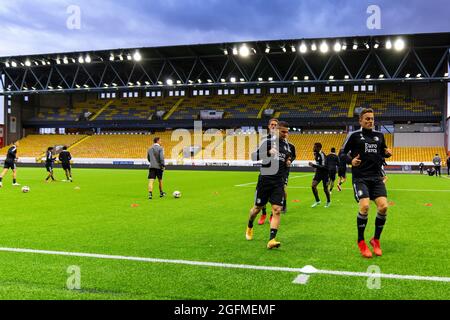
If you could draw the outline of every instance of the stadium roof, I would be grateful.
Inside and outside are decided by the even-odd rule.
[[[3,93],[8,95],[55,92],[100,91],[136,88],[164,88],[198,86],[304,84],[368,82],[439,81],[448,82],[450,39],[450,32],[444,33],[365,36],[330,38],[296,39],[206,44],[105,50],[100,51],[55,53],[25,56],[0,57],[1,84],[4,89]]]

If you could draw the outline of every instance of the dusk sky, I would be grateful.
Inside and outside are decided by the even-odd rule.
[[[136,0],[121,1],[111,0],[44,0],[40,1],[22,0],[0,0],[0,56],[21,55],[44,53],[137,47],[239,41],[362,35],[437,32],[450,32],[450,8],[448,0],[319,0]],[[381,29],[369,30],[366,24],[370,14],[366,12],[369,5],[378,5],[381,10]],[[79,7],[80,15],[73,15]],[[66,25],[74,26],[74,20],[76,29],[71,29]]]

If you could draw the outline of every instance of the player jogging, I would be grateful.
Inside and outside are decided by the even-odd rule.
[[[345,183],[346,179],[347,165],[348,162],[351,162],[348,159],[348,155],[342,152],[339,153],[339,158],[338,177],[338,182],[337,187],[338,191],[342,191],[342,184]]]
[[[269,134],[264,138],[269,140],[273,139],[272,138],[275,134],[276,129],[279,122],[278,119],[273,118],[269,120],[268,128],[269,132]],[[267,205],[264,205],[262,209],[262,213],[260,218],[258,222],[259,225],[263,225],[265,221],[267,216],[267,212],[266,209]],[[269,222],[271,222],[273,215],[273,213],[271,213],[270,217]]]
[[[287,138],[286,141],[288,143],[289,149],[289,154],[288,161],[289,159],[289,164],[287,167],[286,175],[284,181],[285,179],[284,186],[284,204],[281,212],[285,214],[287,211],[287,189],[289,177],[290,170],[290,166],[292,163],[296,158],[296,153],[295,146],[287,141]]]
[[[326,161],[328,168],[329,180],[330,178],[329,187],[329,191],[331,195],[335,183],[336,177],[337,169],[339,166],[339,158],[336,154],[336,150],[333,146],[333,148],[331,148],[331,153],[326,157]]]
[[[280,121],[277,127],[277,131],[273,139],[265,139],[256,152],[252,154],[252,160],[256,161],[261,160],[263,161],[256,189],[255,200],[254,205],[250,211],[249,219],[246,231],[246,240],[253,240],[253,223],[258,214],[269,201],[272,206],[273,217],[270,226],[270,237],[267,246],[268,249],[278,248],[282,244],[276,238],[280,222],[280,215],[284,201],[284,185],[287,169],[290,164],[289,156],[290,158],[289,146],[286,140],[288,136],[288,123]]]
[[[325,195],[326,195],[327,201],[325,208],[329,207],[331,203],[331,199],[330,194],[328,188],[329,179],[328,168],[326,161],[326,155],[322,152],[322,143],[315,143],[313,149],[316,163],[310,162],[309,163],[310,166],[316,169],[316,172],[312,182],[312,191],[316,201],[311,207],[313,208],[317,206],[321,203],[318,192],[317,187],[320,182],[322,182]]]
[[[375,233],[370,242],[376,256],[382,256],[382,251],[380,245],[380,237],[386,221],[388,207],[386,186],[383,181],[382,166],[386,158],[392,156],[392,151],[387,147],[383,133],[374,130],[374,111],[371,109],[363,109],[359,117],[359,121],[361,129],[348,134],[343,146],[342,151],[350,156],[352,167],[353,185],[355,197],[359,204],[359,211],[357,216],[358,246],[363,257],[368,258],[372,258],[372,253],[368,247],[364,239],[364,233],[368,220],[368,216],[370,200],[375,201],[377,208],[377,216],[375,222]]]

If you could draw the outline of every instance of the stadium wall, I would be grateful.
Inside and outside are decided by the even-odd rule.
[[[23,122],[34,117],[36,113],[36,109],[35,107],[37,102],[38,96],[34,95],[24,96],[18,95],[20,96],[13,96],[11,103],[11,114],[7,115],[7,123],[6,142],[10,143],[14,141],[22,139],[24,137]]]
[[[394,136],[394,147],[423,147],[427,146],[434,147],[440,147],[444,146],[445,142],[445,133],[396,133]]]

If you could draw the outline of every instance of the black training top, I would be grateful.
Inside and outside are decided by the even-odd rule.
[[[71,159],[72,159],[70,152],[66,150],[63,150],[59,155],[59,161],[60,161],[64,164],[69,164]]]
[[[14,162],[16,158],[17,152],[17,148],[14,144],[13,146],[9,148],[7,153],[6,160],[4,161],[13,162]]]
[[[55,160],[57,159],[55,158],[54,158],[51,151],[47,151],[46,154],[46,165],[52,165]]]
[[[321,174],[328,174],[327,158],[323,151],[319,151],[321,152],[316,152],[314,153],[316,164],[311,165],[316,169],[316,173]]]
[[[274,137],[270,137],[269,139],[265,139],[261,144],[257,151],[252,154],[252,160],[257,161],[262,160],[262,166],[260,172],[262,177],[273,179],[284,178],[288,171],[288,168],[286,162],[290,156],[292,161],[292,151],[289,144],[285,140]],[[269,152],[272,148],[277,150],[276,154],[272,156]]]
[[[339,167],[340,162],[339,158],[336,154],[332,153],[328,155],[327,154],[326,160],[329,171],[336,171],[336,168]]]
[[[385,160],[385,150],[387,147],[383,133],[378,131],[365,129],[362,129],[349,133],[343,145],[342,150],[345,154],[350,154],[351,159],[355,158],[358,155],[360,155],[361,164],[356,167],[352,167],[352,174],[354,178],[378,177],[382,176],[382,166]],[[351,163],[350,158],[349,161]]]

